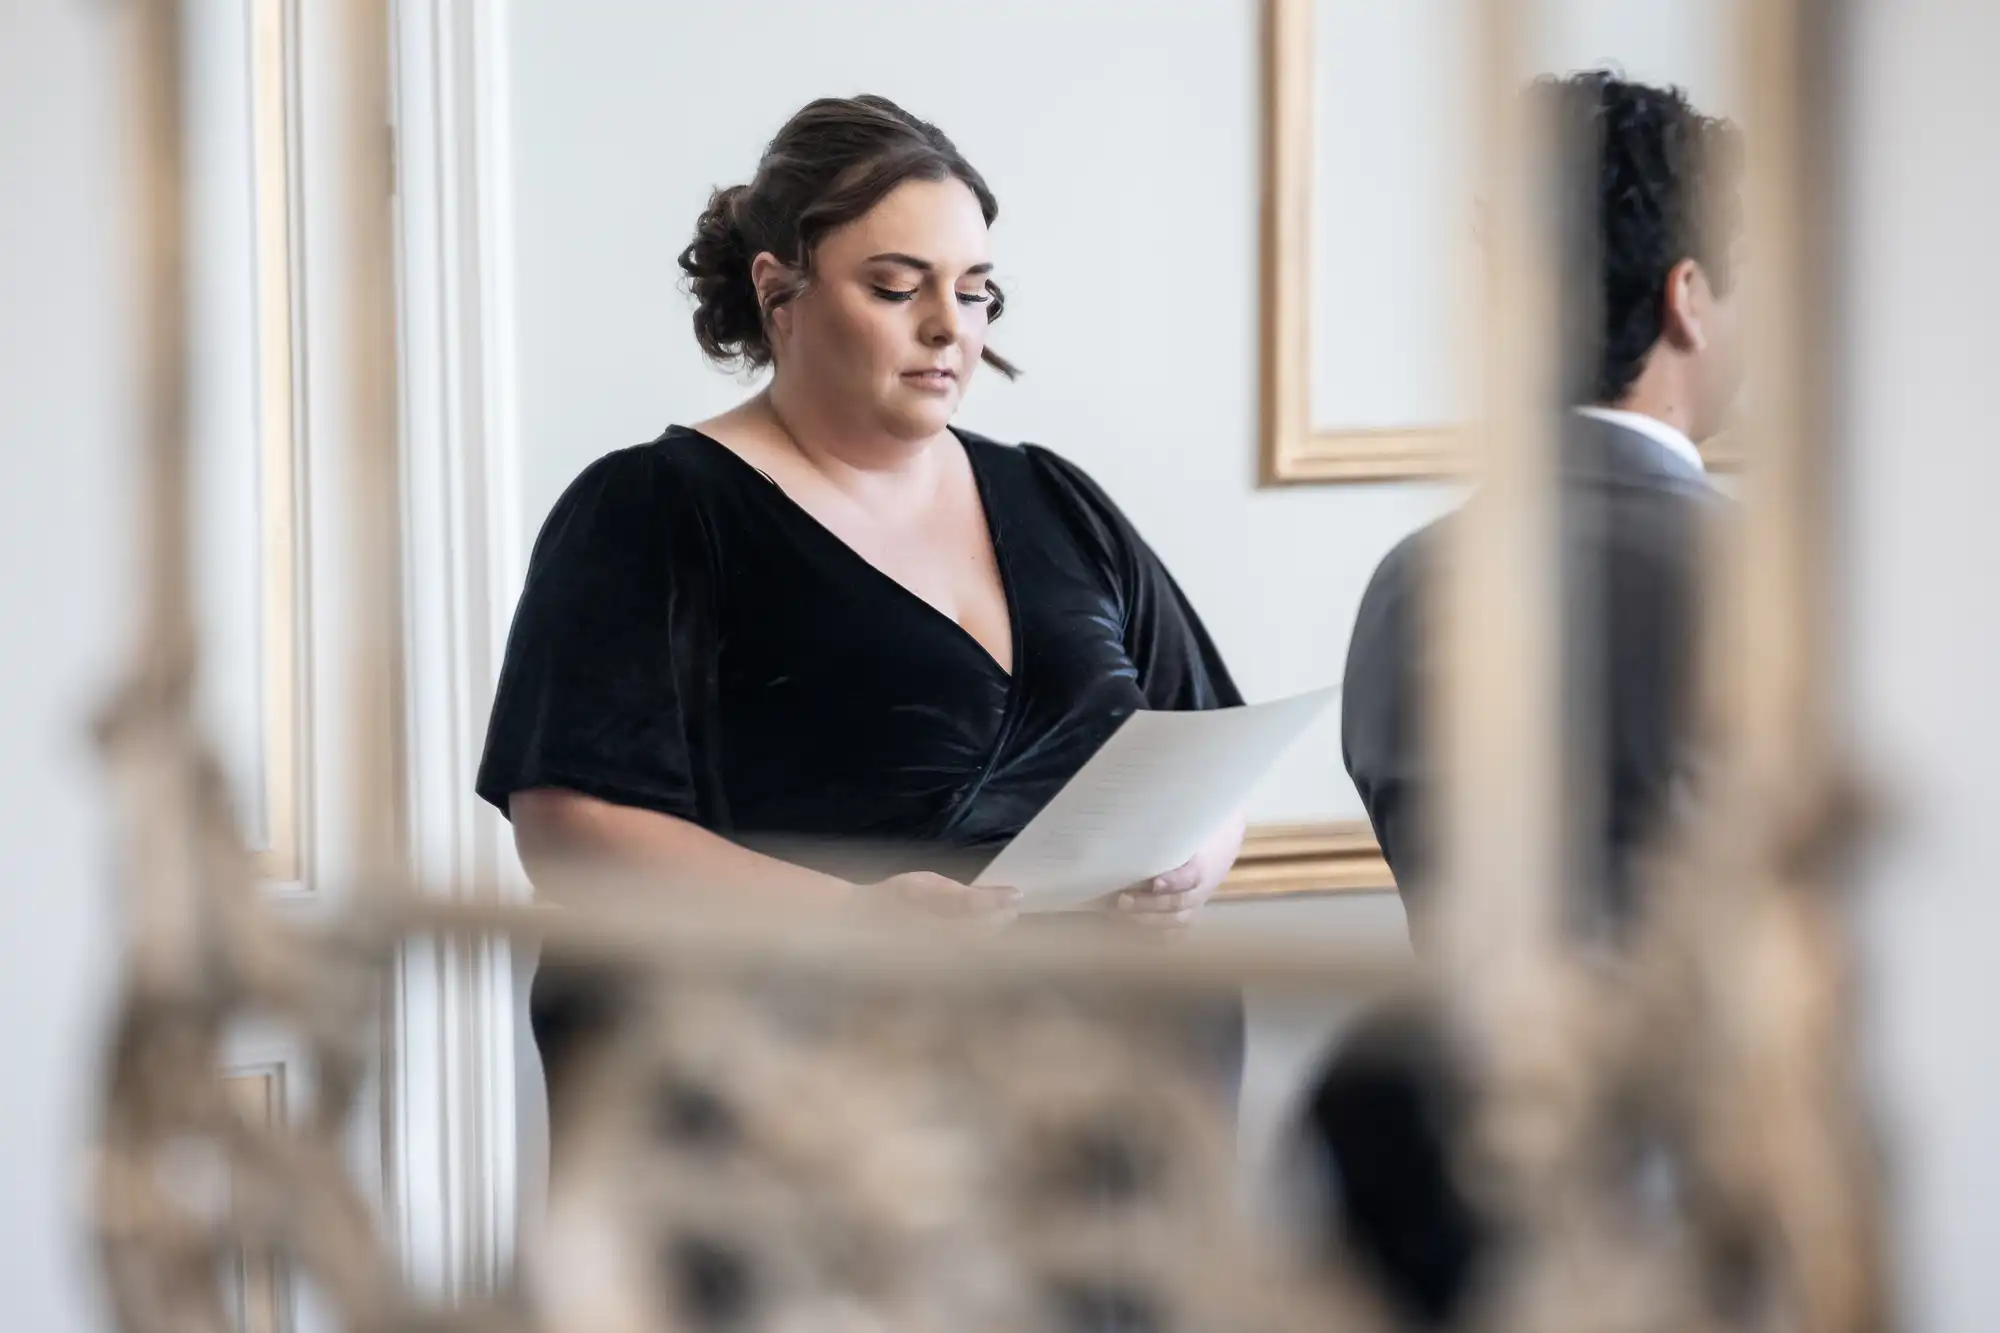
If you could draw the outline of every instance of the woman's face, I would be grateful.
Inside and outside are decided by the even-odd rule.
[[[814,257],[812,281],[801,295],[772,313],[776,376],[794,394],[843,430],[878,430],[900,440],[924,440],[945,430],[986,345],[990,265],[988,228],[975,195],[956,178],[902,183],[863,217],[824,236]],[[785,274],[768,256],[759,256],[758,280],[781,281]]]

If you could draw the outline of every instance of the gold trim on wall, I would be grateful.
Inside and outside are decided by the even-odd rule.
[[[1321,429],[1312,424],[1311,384],[1317,167],[1315,149],[1316,88],[1314,0],[1264,0],[1264,146],[1261,225],[1260,474],[1263,485],[1420,479],[1450,476],[1458,470],[1456,445],[1462,428],[1449,422],[1352,429]],[[1725,436],[1715,438],[1702,449],[1709,467],[1733,471],[1741,460]]]
[[[302,414],[298,386],[296,325],[297,107],[296,23],[292,0],[255,0],[250,8],[253,167],[255,215],[258,426],[262,787],[264,819],[263,844],[253,855],[257,875],[266,880],[296,883],[304,879],[305,766],[301,728],[305,714],[301,651],[301,542],[298,482]]]
[[[1235,867],[1217,894],[1220,901],[1393,890],[1396,885],[1366,820],[1331,820],[1308,823],[1258,825],[1250,828]]]
[[[1318,430],[1311,424],[1312,284],[1315,205],[1315,81],[1313,0],[1265,0],[1264,143],[1261,276],[1261,476],[1265,484],[1379,480],[1442,475],[1450,471],[1451,448],[1458,431],[1449,424],[1345,430]]]

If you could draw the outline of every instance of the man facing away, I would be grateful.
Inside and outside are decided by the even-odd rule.
[[[1634,910],[1633,858],[1667,814],[1670,795],[1694,767],[1693,706],[1701,527],[1715,502],[1697,444],[1718,432],[1740,382],[1739,322],[1731,251],[1738,234],[1736,130],[1699,114],[1681,94],[1593,71],[1534,85],[1564,147],[1563,236],[1565,413],[1558,450],[1564,728],[1574,756],[1569,817],[1578,891],[1565,900],[1577,937],[1615,942]],[[1458,1121],[1455,1066],[1443,1028],[1421,1009],[1388,1010],[1359,1023],[1309,1094],[1302,1131],[1331,1169],[1334,1224],[1405,1316],[1421,1326],[1449,1326],[1497,1240],[1450,1175],[1447,1145]],[[1364,595],[1350,643],[1343,702],[1343,756],[1401,892],[1416,946],[1424,948],[1429,923],[1435,778],[1421,724],[1433,683],[1427,581],[1447,537],[1448,518],[1404,541],[1383,560]]]
[[[1593,72],[1537,83],[1531,95],[1547,99],[1570,154],[1569,227],[1565,352],[1569,413],[1559,445],[1559,556],[1563,583],[1564,726],[1588,746],[1577,785],[1590,813],[1572,830],[1591,856],[1584,871],[1597,900],[1577,905],[1589,924],[1614,926],[1630,912],[1630,858],[1653,829],[1688,762],[1699,571],[1698,530],[1714,498],[1697,445],[1718,433],[1741,382],[1739,306],[1731,252],[1738,227],[1736,133],[1727,122],[1699,115],[1681,94]],[[1420,727],[1431,683],[1423,610],[1448,518],[1408,538],[1383,560],[1364,595],[1350,642],[1342,714],[1344,760],[1398,883],[1419,944],[1423,937],[1430,875],[1432,759]]]

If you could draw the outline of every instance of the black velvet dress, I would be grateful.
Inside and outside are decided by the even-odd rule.
[[[651,443],[614,452],[589,466],[557,502],[537,541],[505,654],[477,788],[504,812],[513,791],[549,785],[682,818],[747,846],[859,881],[922,868],[968,880],[1047,803],[1128,714],[1137,709],[1208,709],[1242,702],[1218,652],[1169,573],[1107,496],[1079,469],[1038,446],[1008,446],[960,431],[985,511],[1013,625],[1012,674],[961,627],[867,562],[738,455],[702,433],[676,426]],[[535,1030],[554,1091],[562,1058],[601,1006],[545,975],[536,982]],[[1241,1007],[1202,1025],[1232,1087],[1241,1058]]]

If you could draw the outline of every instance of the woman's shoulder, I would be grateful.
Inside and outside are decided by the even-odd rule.
[[[549,511],[537,543],[538,549],[565,539],[593,541],[651,540],[671,531],[707,507],[707,498],[730,479],[722,449],[687,427],[671,426],[653,440],[608,451],[589,462],[564,488]]]
[[[723,448],[691,428],[673,424],[652,440],[611,450],[587,464],[565,490],[564,500],[590,499],[628,506],[645,502],[664,503],[687,499],[730,478],[732,458]]]
[[[1068,498],[1083,500],[1095,507],[1110,505],[1109,498],[1098,484],[1081,466],[1047,446],[1032,442],[1006,443],[969,430],[953,427],[954,431],[969,450],[980,456],[981,461],[1009,468],[1055,488]]]
[[[1009,471],[1022,486],[1018,493],[1033,497],[1033,504],[1054,509],[1069,530],[1094,550],[1121,558],[1129,553],[1136,539],[1129,521],[1101,485],[1083,467],[1052,448],[1034,443],[1004,444],[970,432],[958,432],[968,448],[977,454],[990,471]]]
[[[651,440],[614,449],[600,456],[585,468],[583,476],[594,473],[628,482],[644,478],[706,479],[727,474],[723,465],[730,461],[727,450],[695,428],[676,424],[668,427]]]

